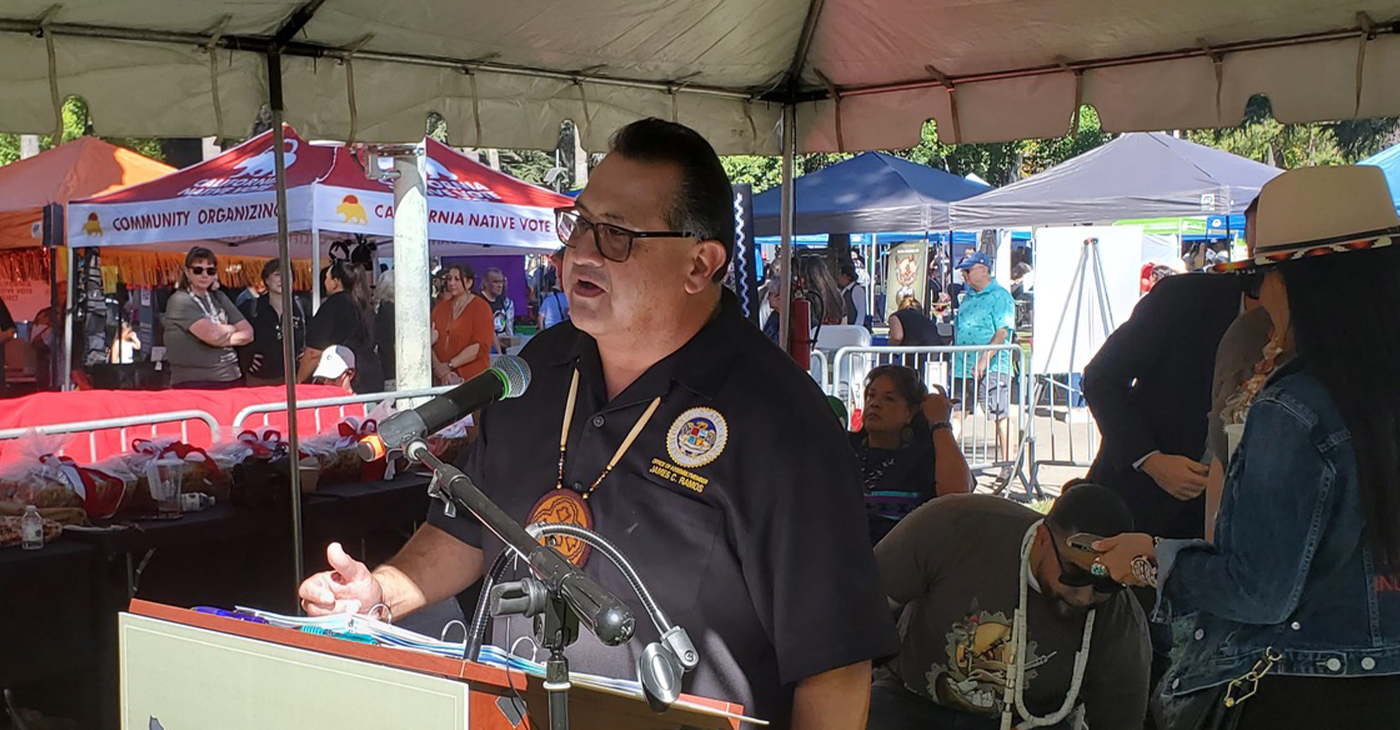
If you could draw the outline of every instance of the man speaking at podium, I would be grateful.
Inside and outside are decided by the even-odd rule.
[[[742,703],[748,715],[772,721],[774,727],[857,730],[866,726],[871,660],[897,652],[897,637],[881,594],[866,534],[858,468],[840,427],[813,381],[742,316],[737,298],[720,285],[734,247],[732,191],[715,151],[698,133],[677,124],[649,118],[621,129],[574,207],[560,210],[556,219],[565,248],[561,273],[573,320],[539,334],[522,353],[534,375],[524,396],[488,405],[463,471],[518,522],[567,521],[594,529],[628,556],[664,611],[688,632],[700,654],[700,665],[685,678],[685,692]],[[396,617],[457,594],[479,579],[504,546],[464,510],[449,520],[436,503],[427,522],[393,559],[371,572],[333,544],[327,551],[333,571],[314,575],[299,590],[304,608],[313,615],[387,605]],[[572,670],[634,679],[636,656],[657,634],[626,581],[606,558],[566,539],[553,545],[637,612],[637,636],[625,647],[605,648],[586,630],[567,652]],[[492,642],[505,648],[531,632],[529,620],[498,618]],[[502,581],[520,576],[508,568]]]

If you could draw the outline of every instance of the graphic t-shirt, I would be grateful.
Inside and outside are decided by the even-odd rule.
[[[494,330],[497,335],[514,336],[515,305],[508,295],[502,294],[495,301],[488,300],[492,313]]]
[[[983,495],[950,495],[927,503],[902,520],[876,548],[877,564],[889,598],[903,607],[899,622],[902,647],[899,656],[879,673],[943,707],[975,716],[998,718],[1003,709],[1015,611],[1019,600],[1020,546],[1027,530],[1042,515],[1005,499]],[[1143,612],[1127,591],[1118,592],[1097,611],[1080,700],[1086,705],[1088,726],[1097,730],[1140,729],[1145,718],[1151,653]],[[1030,712],[1044,716],[1059,709],[1070,687],[1076,653],[1082,644],[1085,616],[1065,615],[1056,609],[1057,600],[1034,587],[1028,588],[1025,703]]]

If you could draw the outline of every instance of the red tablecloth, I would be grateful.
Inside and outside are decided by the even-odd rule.
[[[234,418],[245,407],[257,404],[286,402],[286,389],[282,386],[240,388],[220,391],[188,390],[141,391],[93,390],[39,393],[0,402],[0,429],[19,428],[188,410],[204,411],[214,417],[221,429],[220,440],[231,440],[237,436],[231,429]],[[66,453],[81,462],[98,461],[123,451],[123,440],[119,429],[108,429],[95,434],[96,453],[92,455],[87,434],[72,434],[67,437]],[[318,424],[313,411],[299,409],[298,433],[303,437],[335,428],[341,414],[336,408],[322,408]],[[297,389],[298,401],[342,397],[348,393],[335,386],[301,385]],[[201,421],[189,422],[187,441],[197,447],[208,447],[212,441],[209,428]],[[25,439],[0,441],[0,462],[21,456],[26,449]],[[126,449],[131,439],[152,437],[152,426],[136,426],[126,429]],[[155,427],[158,436],[181,436],[181,423],[173,422]],[[271,415],[269,427],[285,432],[285,412]],[[263,428],[263,418],[259,416],[249,419],[245,427]],[[361,415],[364,408],[356,405],[350,415]],[[62,435],[44,438],[66,439]]]

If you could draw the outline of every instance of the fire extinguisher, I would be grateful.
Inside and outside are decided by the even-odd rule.
[[[810,302],[804,298],[798,298],[791,300],[791,315],[789,323],[790,335],[790,345],[788,350],[795,362],[806,371],[810,366],[812,341],[810,326]]]

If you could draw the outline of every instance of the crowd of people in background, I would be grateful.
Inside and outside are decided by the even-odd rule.
[[[219,287],[219,257],[206,247],[194,247],[188,252],[173,292],[169,296],[159,319],[170,388],[211,389],[285,384],[283,341],[284,287],[280,259],[265,261],[257,287],[249,286],[233,299]],[[395,386],[396,360],[395,280],[393,270],[383,266],[375,278],[368,261],[336,259],[322,273],[322,301],[315,311],[304,292],[292,296],[292,376],[298,382],[344,383],[347,391],[358,393],[382,392]],[[438,270],[432,281],[430,328],[433,385],[455,385],[486,370],[492,356],[518,345],[516,304],[506,292],[508,279],[500,267],[487,268],[480,280],[472,266],[453,263]],[[559,284],[551,257],[540,257],[536,268],[527,275],[529,309],[539,330],[569,320],[569,303]],[[142,344],[131,321],[123,317],[118,335],[111,340],[111,363],[134,363],[139,348],[149,357],[151,343]],[[35,350],[52,348],[53,332],[47,309],[37,316],[30,335]],[[0,309],[0,338],[13,335],[13,327],[5,328],[5,312]],[[88,382],[76,369],[74,379]]]

